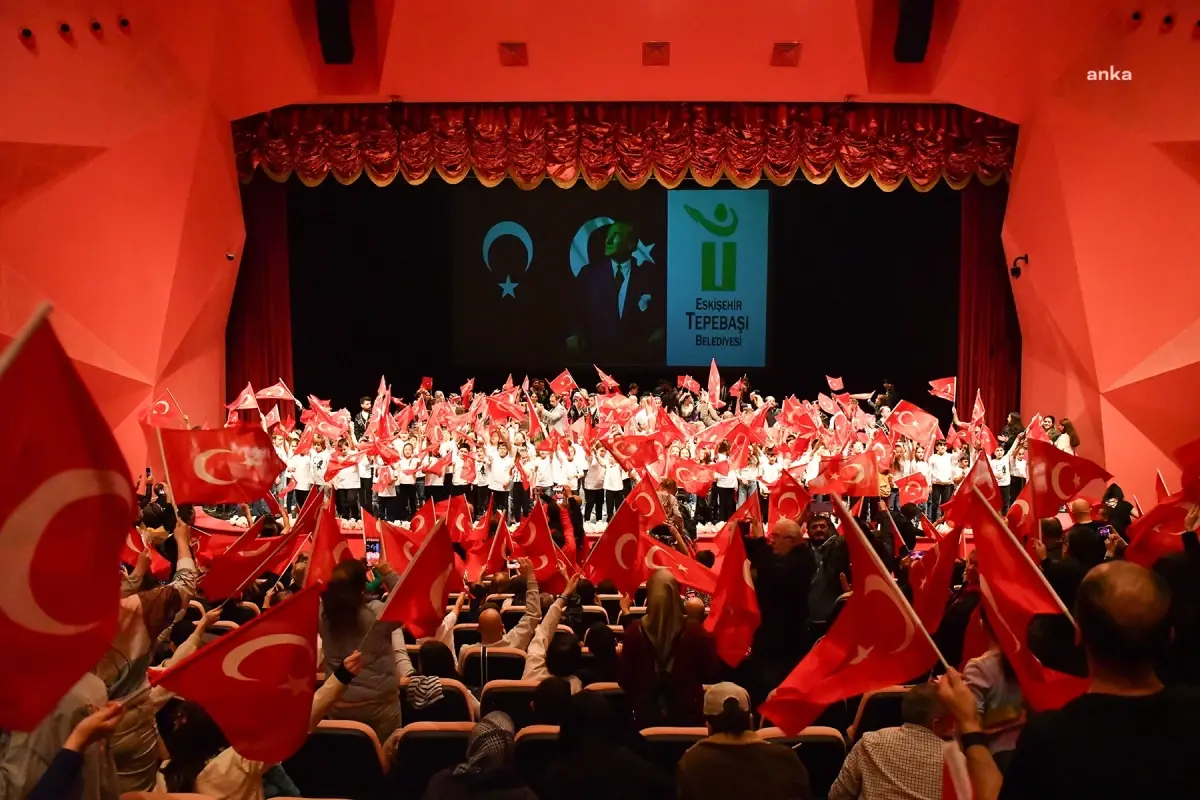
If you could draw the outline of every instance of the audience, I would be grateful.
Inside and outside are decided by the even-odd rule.
[[[401,646],[395,650],[397,675],[400,680],[407,680],[406,704],[417,711],[434,707],[443,697],[442,679],[459,680],[452,650],[443,642],[430,639],[420,643],[418,660],[419,669],[414,669],[406,647]],[[468,693],[467,701],[474,718],[479,716],[479,701]]]
[[[537,800],[537,796],[527,785],[516,769],[514,759],[514,724],[504,712],[494,711],[474,726],[468,738],[466,761],[455,767],[441,771],[432,777],[423,796],[428,800]]]
[[[944,713],[935,684],[921,684],[911,688],[904,696],[901,709],[903,725],[865,733],[850,751],[828,796],[830,800],[847,800],[903,797],[915,800],[939,800],[942,796],[943,762],[943,745],[941,737],[935,730]]]
[[[534,724],[547,725],[560,725],[575,688],[569,680],[559,677],[548,677],[541,681],[533,692],[532,707]]]
[[[1164,686],[1154,670],[1171,641],[1170,593],[1163,578],[1129,562],[1115,561],[1094,568],[1079,587],[1074,613],[1088,664],[1090,683],[1088,691],[1059,709],[1032,716],[1023,729],[1010,764],[1003,778],[987,747],[975,697],[957,672],[951,671],[937,684],[939,697],[956,718],[976,798],[1110,798],[1194,796],[1197,783],[1190,760],[1200,749],[1200,728],[1194,723],[1200,711],[1200,693],[1188,686]]]
[[[527,649],[534,635],[537,624],[542,617],[541,598],[531,562],[527,559],[519,559],[520,580],[524,583],[525,612],[517,626],[506,632],[499,609],[490,604],[485,604],[480,610],[477,623],[481,644],[490,647],[510,647],[523,650]],[[471,645],[464,644],[459,650],[458,663],[462,662],[464,654]],[[508,582],[507,574],[503,582]],[[493,590],[498,587],[494,583]]]
[[[610,701],[595,692],[582,692],[570,698],[561,722],[559,756],[547,769],[537,795],[543,800],[655,800],[669,796],[671,792],[670,779],[624,744],[624,725],[617,719]]]
[[[807,770],[791,748],[764,740],[752,729],[750,695],[737,684],[726,682],[713,685],[704,694],[703,713],[709,736],[691,747],[679,761],[676,776],[677,795],[680,800],[726,800],[731,797],[790,798],[805,800],[812,797]]]
[[[989,734],[988,746],[998,764],[1004,768],[1016,743],[1024,717],[1023,697],[1017,677],[1010,663],[1001,650],[985,609],[980,608],[980,625],[988,643],[988,649],[983,655],[969,660],[963,670],[963,678],[975,696],[983,730]]]
[[[666,570],[656,570],[647,583],[646,615],[638,622],[627,625],[622,655],[618,664],[618,680],[628,699],[638,727],[666,725],[698,725],[702,718],[703,684],[710,682],[716,671],[716,658],[714,644],[702,628],[687,628],[684,623],[683,603],[677,581]]]
[[[584,661],[584,665],[579,671],[578,675],[584,686],[595,683],[614,682],[618,681],[618,658],[616,637],[612,629],[602,622],[597,622],[587,630],[584,643],[591,657]]]
[[[329,710],[329,718],[359,721],[372,728],[382,743],[402,724],[395,656],[392,639],[397,624],[377,620],[384,604],[376,600],[367,601],[365,590],[367,578],[363,561],[347,560],[337,564],[322,594],[319,630],[323,648],[323,668],[327,675],[333,675],[352,652],[362,651],[361,676]],[[399,577],[382,561],[374,569],[384,576],[385,585],[393,590]]]
[[[557,627],[567,602],[574,593],[577,585],[577,578],[571,578],[567,583],[562,595],[550,605],[529,646],[522,680],[542,680],[551,676],[567,679],[570,683],[573,691],[579,691],[583,685],[577,674],[582,665],[581,645],[575,633],[558,632]]]

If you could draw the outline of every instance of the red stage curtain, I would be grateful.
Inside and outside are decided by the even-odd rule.
[[[1007,183],[989,187],[973,183],[962,192],[959,311],[959,346],[957,380],[958,417],[969,420],[977,388],[987,411],[987,424],[998,435],[1009,412],[1019,410],[1019,388],[1021,360],[1021,335],[1009,279],[1008,267],[1000,238],[1008,194]]]
[[[919,190],[928,190],[944,177],[953,188],[963,188],[974,176],[986,184],[996,183],[1011,171],[1017,126],[963,107],[944,105],[729,103],[565,103],[561,104],[464,105],[396,104],[290,107],[234,121],[235,152],[241,178],[248,181],[258,167],[280,182],[295,172],[303,183],[315,186],[331,173],[344,184],[363,175],[383,186],[399,176],[410,183],[421,183],[435,171],[447,182],[459,182],[471,171],[486,186],[511,178],[523,188],[532,188],[547,177],[565,188],[580,179],[597,189],[614,178],[633,189],[653,178],[669,188],[679,185],[689,174],[705,187],[726,177],[739,187],[752,186],[762,177],[784,185],[799,175],[820,184],[834,174],[853,187],[870,178],[887,191],[907,180]]]
[[[293,388],[292,335],[290,307],[289,259],[286,186],[277,182],[260,178],[242,186],[241,196],[245,226],[247,235],[226,329],[226,393],[231,398],[249,382],[258,390],[282,380]],[[282,417],[293,416],[294,405],[282,402],[279,407]],[[264,410],[271,401],[263,401]]]

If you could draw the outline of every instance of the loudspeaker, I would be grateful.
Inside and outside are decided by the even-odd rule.
[[[318,32],[321,50],[324,61],[328,64],[351,64],[354,59],[354,48],[350,20],[350,0],[315,0]]]
[[[924,61],[929,42],[934,16],[934,0],[899,0],[899,18],[894,45],[894,60],[899,63],[920,63]]]

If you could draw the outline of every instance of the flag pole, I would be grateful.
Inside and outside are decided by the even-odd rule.
[[[187,415],[183,412],[181,406],[169,388],[166,388],[166,392],[171,398],[172,402],[179,410],[181,415],[186,419]],[[185,429],[186,427],[186,421],[185,423]]]
[[[168,491],[168,502],[174,511],[178,520],[178,509],[175,502],[175,496],[169,472],[169,468],[165,454],[165,450],[161,433],[162,429],[156,426],[155,431],[157,442],[164,471],[164,478]]]
[[[435,533],[446,524],[444,519],[435,518],[435,524],[401,574],[395,585],[389,592],[388,599],[379,613],[375,617],[357,648],[361,651],[373,629],[384,615],[396,595],[396,591],[402,586],[413,568],[432,540]],[[442,613],[446,612],[443,606]]]
[[[4,375],[7,370],[42,323],[46,321],[51,310],[51,304],[42,302],[37,308],[33,314],[10,344],[0,355],[0,378]]]
[[[835,493],[830,496],[836,512],[843,522],[848,522],[853,533],[860,537],[860,542],[865,548],[874,565],[884,574],[888,576],[889,591],[893,592],[900,600],[902,612],[907,615],[909,620],[922,634],[937,656],[939,661],[948,672],[951,668],[930,634],[898,587],[876,552],[873,545],[858,525],[856,520],[851,516],[840,495]]]

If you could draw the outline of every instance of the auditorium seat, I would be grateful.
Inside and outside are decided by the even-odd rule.
[[[623,642],[625,633],[623,625],[614,624],[610,624],[609,627],[612,631],[615,639],[619,644]]]
[[[492,711],[503,711],[511,717],[518,730],[533,724],[532,700],[540,681],[508,680],[492,680],[483,686],[480,698],[480,716],[485,716]]]
[[[518,771],[530,786],[539,786],[546,770],[558,757],[561,751],[559,739],[559,727],[546,725],[529,725],[518,731],[515,738],[515,762]]]
[[[258,607],[254,604],[249,602],[239,602],[237,603],[231,603],[223,607],[220,619],[237,623],[239,626],[249,622],[259,615],[260,611]]]
[[[406,644],[416,644],[416,638],[410,630],[406,626],[402,626],[403,637]]]
[[[675,775],[677,763],[684,753],[698,741],[708,736],[707,727],[652,727],[641,730],[641,734],[647,744],[646,757],[667,775]]]
[[[594,606],[591,605],[582,607],[582,617],[585,630],[598,623],[608,625],[610,621],[609,615],[606,609],[602,606]]]
[[[867,693],[862,697],[853,721],[848,730],[847,739],[852,746],[866,733],[884,728],[898,726],[903,722],[901,711],[902,699],[910,687],[906,686],[894,686]]]
[[[632,607],[627,611],[620,613],[617,624],[622,627],[630,623],[640,621],[646,614],[646,607]]]
[[[625,693],[618,683],[612,682],[597,682],[585,686],[583,690],[597,693],[605,697],[613,708],[617,720],[625,720],[630,718],[631,711]]]
[[[454,625],[453,632],[454,652],[459,652],[464,645],[469,645],[478,644],[481,638],[476,623],[463,623]]]
[[[596,598],[598,602],[605,610],[610,621],[618,618],[621,610],[621,595],[617,594],[598,594]]]
[[[209,636],[222,636],[237,629],[239,627],[238,623],[223,619],[219,619],[209,625],[205,632]]]
[[[380,743],[373,729],[362,723],[345,720],[322,720],[297,752],[284,763],[284,769],[305,797],[333,797],[354,800],[372,800],[380,790],[388,766]]]
[[[193,599],[188,604],[183,619],[194,622],[198,622],[206,613],[206,609],[200,601]]]
[[[504,593],[502,594],[490,594],[485,598],[484,603],[493,603],[498,607],[502,607],[505,600],[513,599],[513,594],[509,593]]]
[[[426,708],[417,709],[410,705],[407,690],[409,679],[405,678],[400,683],[400,692],[402,708],[401,715],[402,723],[406,725],[417,722],[465,722],[474,721],[467,688],[458,680],[441,678],[442,698]]]
[[[839,731],[831,727],[809,726],[793,737],[775,727],[766,728],[758,731],[761,738],[791,747],[798,756],[808,772],[813,797],[825,797],[839,774],[847,752],[845,739]]]
[[[510,607],[501,611],[501,617],[506,631],[511,631],[518,625],[525,612],[525,607],[523,605],[518,607]]]
[[[459,663],[459,671],[465,684],[469,687],[482,687],[490,680],[520,680],[524,673],[526,654],[523,650],[505,647],[485,647],[481,645],[473,645],[465,651]],[[486,658],[482,654],[486,650]]]
[[[409,643],[405,643],[405,648],[414,670],[420,672],[420,645]]]
[[[475,724],[466,722],[450,723],[423,722],[407,725],[398,732],[395,738],[395,749],[389,773],[380,796],[402,800],[409,798],[421,799],[431,777],[442,770],[456,765],[465,761],[468,736]]]

